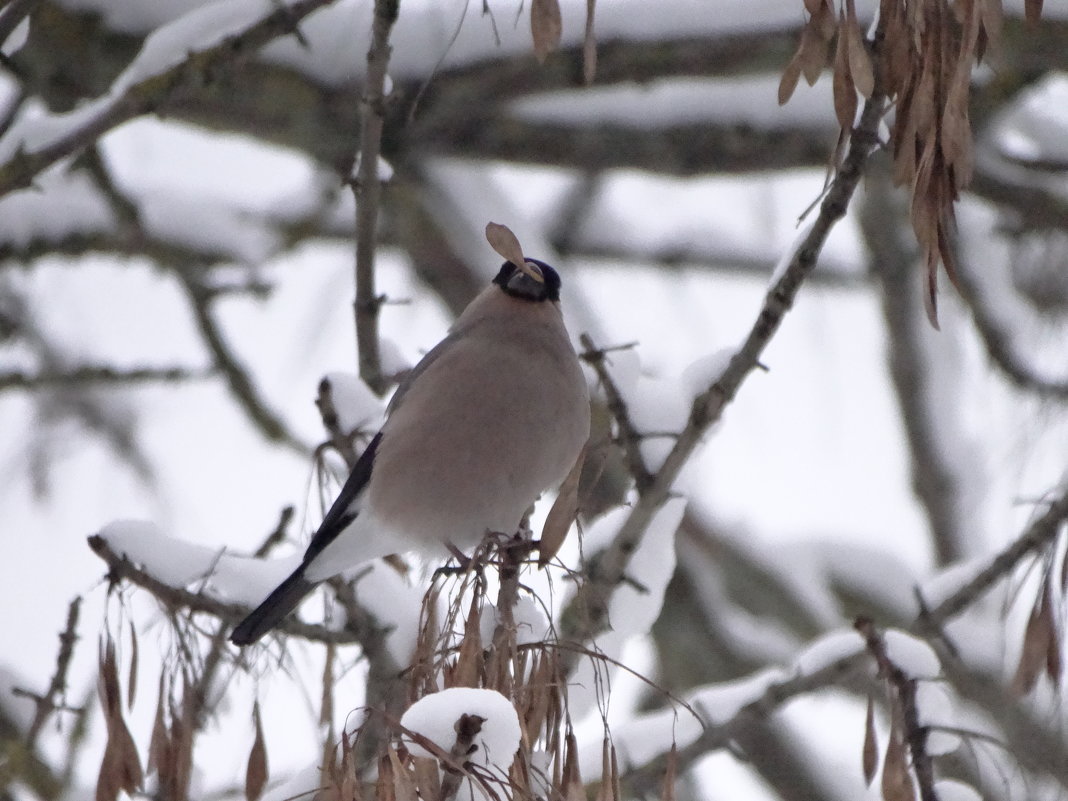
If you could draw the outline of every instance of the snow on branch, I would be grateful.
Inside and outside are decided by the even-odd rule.
[[[0,139],[0,196],[30,185],[41,172],[66,157],[76,154],[117,125],[144,114],[159,110],[182,91],[211,82],[220,73],[273,40],[293,32],[301,20],[334,0],[296,0],[286,3],[263,0],[227,0],[194,10],[152,33],[133,62],[117,77],[108,93],[66,114],[24,112]]]

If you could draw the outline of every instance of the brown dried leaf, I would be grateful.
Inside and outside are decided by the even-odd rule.
[[[535,57],[543,64],[549,53],[556,49],[559,45],[562,33],[562,23],[560,7],[558,0],[532,0],[531,9],[531,28]],[[519,265],[523,262],[514,262]]]
[[[996,54],[1000,51],[1001,38],[1004,18],[1002,4],[1002,0],[979,0],[980,7],[981,27],[980,46],[977,46],[977,59],[981,61],[988,49]]]
[[[825,0],[804,0],[805,8],[810,15],[814,15],[818,14]]]
[[[333,733],[334,711],[334,698],[333,691],[335,684],[334,668],[336,656],[336,646],[332,643],[328,643],[326,647],[322,681],[322,689],[320,703],[320,710],[319,725],[327,728],[329,732]]]
[[[801,64],[801,71],[810,87],[816,83],[827,63],[831,38],[823,38],[818,29],[818,24],[814,16],[802,31],[801,43],[797,55]]]
[[[376,801],[396,801],[394,780],[393,775],[393,762],[388,754],[380,757],[379,762],[378,776],[375,789],[375,797]]]
[[[485,235],[488,242],[499,255],[516,265],[520,264],[525,261],[519,241],[515,235],[506,225],[490,222],[486,224]]]
[[[594,20],[596,0],[587,0],[587,5],[585,27],[583,43],[583,77],[586,85],[592,84],[595,78],[597,63],[597,51],[594,27]]]
[[[473,597],[465,625],[464,634],[452,679],[451,686],[468,687],[480,687],[479,679],[483,669],[483,650],[480,631],[481,619],[481,614],[478,597]]]
[[[171,739],[169,790],[165,797],[184,799],[188,798],[188,791],[192,773],[193,747],[196,724],[195,705],[196,691],[186,677],[182,690],[181,711],[171,709]]]
[[[539,557],[539,566],[544,567],[554,558],[563,544],[571,527],[577,516],[579,508],[579,500],[578,496],[580,479],[586,455],[585,444],[569,473],[560,487],[556,498],[546,518],[538,545]]]
[[[563,801],[586,801],[586,796],[579,769],[579,758],[577,741],[573,733],[569,733],[566,738],[565,755],[565,762],[563,774]]]
[[[870,787],[878,767],[878,745],[874,722],[874,699],[869,695],[867,702],[867,707],[865,723],[865,732],[862,751],[862,765],[866,786]]]
[[[791,59],[784,70],[778,88],[778,104],[781,106],[787,103],[797,87],[801,73],[801,62],[799,56],[800,50]]]
[[[819,8],[812,18],[816,33],[822,41],[828,44],[835,35],[837,28],[837,21],[830,0],[822,0]]]
[[[129,624],[131,644],[131,658],[128,676],[127,691],[128,699],[128,709],[132,709],[135,703],[137,684],[139,657],[138,640],[135,628],[132,619]]]
[[[663,786],[661,794],[661,801],[675,801],[675,789],[677,774],[677,745],[674,741],[667,757]]]
[[[1046,671],[1047,675],[1055,687],[1059,685],[1063,668],[1062,645],[1062,637],[1057,622],[1057,616],[1053,615],[1054,605],[1052,582],[1052,576],[1047,575],[1044,584],[1044,606],[1050,610],[1049,616],[1050,620],[1050,635],[1046,653]]]
[[[266,750],[258,700],[254,702],[253,715],[255,734],[254,742],[250,751],[246,769],[245,788],[245,794],[247,801],[257,801],[266,786],[269,774]]]
[[[1037,24],[1041,16],[1043,4],[1043,0],[1025,0],[1025,18],[1028,23]]]
[[[856,117],[858,102],[851,75],[847,53],[848,46],[845,35],[840,33],[836,47],[834,67],[832,78],[833,99],[836,117],[843,132],[851,131]],[[842,27],[844,31],[844,17]]]
[[[595,801],[611,801],[611,767],[610,742],[606,735],[602,742],[602,769],[600,781],[597,790]]]
[[[895,721],[892,725],[883,765],[883,771],[881,785],[882,795],[885,801],[914,801],[915,797],[914,790],[908,766],[904,743]]]
[[[1040,599],[1036,603],[1028,620],[1022,644],[1020,660],[1012,684],[1013,692],[1020,696],[1025,695],[1033,689],[1040,673],[1045,665],[1053,633],[1053,623],[1051,607]]]
[[[414,780],[412,776],[402,763],[395,749],[391,745],[388,750],[388,756],[393,768],[393,778],[394,796],[397,801],[419,801]]]
[[[416,785],[420,797],[426,799],[437,799],[441,797],[441,791],[440,774],[437,760],[429,757],[414,757],[412,761]]]
[[[166,709],[167,699],[165,679],[165,674],[161,673],[160,677],[157,707],[149,748],[146,771],[149,775],[154,772],[159,773],[164,769],[167,764],[170,747],[169,734],[166,722]]]
[[[107,731],[107,741],[98,779],[97,792],[97,801],[110,801],[116,797],[119,790],[124,790],[130,794],[137,792],[142,784],[143,774],[135,743],[122,715],[122,699],[116,654],[113,640],[108,633],[103,643],[99,661],[100,671],[98,689],[104,714]]]
[[[850,70],[856,89],[866,98],[870,98],[874,88],[874,73],[871,59],[866,48],[863,34],[860,28],[856,15],[854,0],[847,0],[847,9],[844,30],[846,40]],[[840,37],[843,31],[843,26],[839,26]]]

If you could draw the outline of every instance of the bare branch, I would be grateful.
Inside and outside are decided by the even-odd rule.
[[[889,658],[884,639],[871,620],[861,618],[856,621],[855,627],[865,639],[869,653],[874,657],[882,675],[892,686],[901,716],[905,739],[912,758],[912,767],[916,775],[922,801],[939,801],[934,786],[934,776],[932,760],[927,751],[928,728],[921,724],[917,700],[917,686],[916,679],[908,675]]]
[[[389,38],[398,13],[399,0],[375,0],[365,89],[361,100],[361,134],[358,173],[352,185],[356,207],[355,285],[356,297],[354,306],[360,377],[379,396],[384,392],[386,382],[382,374],[378,333],[378,322],[381,300],[376,293],[374,264],[381,183],[379,172],[379,161],[385,118],[385,83],[391,50]]]
[[[1012,571],[1023,558],[1051,544],[1059,533],[1062,525],[1068,518],[1068,488],[1061,495],[1050,503],[1046,511],[1039,517],[1014,541],[993,558],[988,566],[962,587],[925,614],[919,622],[918,629],[925,634],[936,633],[945,622],[957,615]]]
[[[61,386],[72,387],[76,385],[113,384],[124,385],[151,382],[163,382],[168,383],[203,379],[210,376],[210,371],[184,367],[148,367],[123,369],[105,365],[88,365],[65,369],[43,370],[32,373],[19,370],[0,372],[0,391],[11,389],[31,390]]]
[[[47,690],[43,695],[35,698],[36,712],[26,736],[29,751],[35,750],[37,740],[48,719],[60,706],[67,689],[67,675],[73,654],[74,646],[78,639],[77,628],[80,611],[81,597],[77,596],[69,604],[66,624],[63,632],[59,635],[60,645],[54,674]]]
[[[307,454],[310,450],[266,404],[252,381],[247,369],[230,347],[211,309],[212,293],[191,276],[179,271],[178,276],[185,290],[202,338],[212,355],[214,363],[226,380],[231,394],[250,419],[269,440],[283,444],[302,454]]]
[[[170,586],[138,567],[122,556],[115,553],[105,539],[97,534],[88,538],[89,546],[109,566],[109,579],[115,582],[124,580],[149,591],[159,602],[170,608],[210,614],[224,621],[235,623],[244,618],[250,610],[245,605],[221,601],[203,593]],[[277,631],[296,636],[315,642],[341,645],[360,643],[360,634],[349,629],[335,630],[322,625],[305,623],[290,616],[276,627]]]

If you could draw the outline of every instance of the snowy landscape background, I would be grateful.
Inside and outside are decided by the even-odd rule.
[[[314,401],[321,378],[355,373],[352,193],[341,185],[338,160],[357,152],[356,107],[369,40],[370,2],[341,0],[312,13],[255,59],[205,87],[186,87],[157,115],[142,113],[0,197],[0,453],[3,557],[0,561],[0,739],[18,740],[35,707],[10,689],[46,690],[71,598],[84,597],[67,701],[96,707],[97,633],[109,629],[129,660],[128,626],[139,631],[140,697],[128,715],[135,740],[146,745],[153,725],[155,676],[179,646],[149,593],[128,588],[109,598],[104,564],[85,541],[117,520],[137,520],[149,566],[183,559],[163,537],[246,555],[257,548],[290,504],[297,511],[279,555],[298,554],[338,484],[319,487],[310,452],[326,436]],[[1046,0],[1042,23],[1024,28],[1022,3],[1007,2],[1003,49],[974,73],[977,180],[957,208],[962,291],[941,277],[939,332],[927,323],[906,194],[875,164],[760,363],[679,478],[642,565],[652,578],[615,612],[619,660],[697,706],[713,723],[729,719],[773,684],[863,651],[852,620],[862,613],[884,628],[907,628],[918,616],[917,592],[931,608],[973,576],[1063,493],[1068,443],[1065,369],[1068,77],[1068,2]],[[501,262],[480,233],[490,219],[512,227],[528,253],[559,268],[568,328],[604,347],[637,343],[609,358],[639,431],[679,432],[692,402],[754,325],[772,278],[806,229],[798,221],[823,190],[837,129],[829,75],[779,108],[776,88],[804,20],[804,2],[601,1],[595,21],[604,78],[587,89],[575,78],[587,4],[563,2],[563,48],[540,66],[531,54],[527,11],[511,0],[477,4],[404,0],[391,41],[390,81],[399,96],[426,91],[404,131],[388,131],[377,281],[388,301],[379,320],[387,374],[416,363]],[[115,93],[271,11],[271,2],[43,0],[4,46],[2,161],[63,139]],[[1060,798],[1068,794],[1065,718],[1058,682],[1043,679],[1026,699],[1008,698],[1041,570],[1064,559],[1063,534],[945,627],[976,687],[936,672],[953,703],[939,723],[1011,743],[1008,751],[966,736],[937,764],[986,798]],[[876,684],[873,669],[801,694],[741,731],[733,748],[709,747],[679,782],[685,798],[878,798],[860,769],[866,696]],[[310,774],[320,753],[321,649],[289,637],[287,670],[278,670],[279,646],[268,646],[248,672],[234,667],[218,687],[221,703],[197,744],[192,798],[240,796],[252,734],[252,697],[259,697],[273,781]],[[624,760],[638,767],[694,726],[666,697],[626,672],[615,671],[607,717]],[[603,728],[592,685],[579,681],[572,698],[588,772],[599,770]],[[96,711],[62,798],[90,796],[105,736]],[[334,694],[340,715],[363,704],[364,664],[350,646]],[[39,739],[39,757],[61,775],[74,716],[60,712]],[[610,539],[622,513],[585,521],[584,554]],[[418,606],[419,593],[378,568],[368,587]],[[144,378],[78,377],[82,366],[173,371]],[[344,411],[373,431],[383,407],[365,398]],[[48,797],[16,772],[3,798]],[[673,440],[653,435],[641,447],[650,465],[662,460]],[[895,235],[901,251],[882,250],[866,218]],[[896,653],[919,672],[926,654],[913,644]],[[559,575],[553,589],[557,614],[571,590]],[[875,263],[889,252],[903,269],[880,273]],[[667,53],[662,75],[648,61],[657,46]],[[254,400],[242,396],[232,370],[246,375]],[[575,532],[562,561],[580,564]],[[857,2],[858,15],[870,23],[875,3]]]

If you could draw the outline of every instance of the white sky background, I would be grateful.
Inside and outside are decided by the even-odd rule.
[[[38,435],[28,395],[0,394],[0,499],[4,556],[0,568],[0,642],[7,644],[0,665],[17,673],[17,682],[40,691],[50,676],[69,598],[86,594],[70,699],[76,702],[90,684],[103,607],[102,564],[87,548],[84,538],[115,518],[149,518],[170,535],[217,547],[252,548],[272,529],[282,506],[296,504],[302,532],[312,530],[321,510],[307,501],[311,465],[286,450],[266,446],[234,408],[220,380],[114,393],[116,414],[136,416],[139,441],[156,471],[156,484],[147,487],[94,441],[69,425],[56,433],[48,496],[34,498],[25,461],[29,439]],[[695,506],[747,536],[752,547],[789,552],[811,542],[836,543],[859,567],[866,549],[893,554],[921,579],[931,564],[925,524],[911,495],[903,436],[885,365],[881,313],[871,290],[808,285],[763,359],[771,372],[753,374],[681,484]],[[327,372],[355,370],[350,247],[310,245],[261,266],[275,288],[269,299],[230,298],[215,305],[228,337],[275,410],[309,443],[322,435],[313,400],[318,379]],[[691,362],[738,343],[753,322],[767,279],[693,268],[672,273],[608,263],[561,265],[565,301],[579,298],[599,320],[605,345],[636,340],[647,392],[663,400]],[[255,211],[299,206],[314,192],[315,172],[303,158],[238,138],[210,135],[175,124],[141,119],[106,137],[105,153],[123,187],[147,203],[159,204],[161,224],[173,225],[181,236],[220,236],[200,210],[212,204]],[[631,173],[617,175],[588,225],[590,237],[646,244],[682,242],[774,264],[793,238],[796,219],[821,190],[823,174],[805,172],[782,177],[669,181]],[[13,278],[34,300],[34,311],[75,356],[94,362],[198,365],[201,351],[192,321],[175,286],[146,264],[89,258],[73,262],[50,258]],[[942,337],[957,344],[960,374],[946,381],[956,418],[979,450],[975,468],[988,484],[975,533],[977,552],[1014,537],[1030,513],[1015,501],[1037,497],[1059,481],[1068,434],[1063,412],[1022,400],[993,375],[950,293],[942,293]],[[413,362],[443,336],[450,320],[442,304],[419,287],[402,259],[385,250],[378,255],[381,291],[412,303],[385,307],[381,332]],[[476,177],[522,202],[497,214],[527,242],[545,234],[545,207],[561,197],[561,178],[545,170],[496,167]],[[304,766],[314,753],[314,711],[299,694],[285,704],[276,691],[263,713],[273,775]],[[699,3],[678,1],[650,16],[646,2],[601,2],[597,15],[603,39],[614,30],[643,33],[694,23]],[[724,114],[831,114],[826,80],[814,90],[800,88],[791,108],[775,112],[775,86],[722,89]],[[722,5],[709,25],[775,24],[799,16],[799,0]],[[240,779],[252,732],[226,731],[222,760],[198,754],[208,785]],[[438,52],[421,45],[414,0],[405,0],[395,42],[397,71],[424,69],[411,55]],[[861,269],[863,256],[854,226],[848,219],[834,231],[823,257],[834,265]],[[179,4],[164,2],[108,2],[134,30],[155,24]],[[349,2],[335,12],[351,21],[340,27],[322,15],[308,26],[349,49],[365,9]],[[450,60],[494,50],[484,22],[473,7]],[[526,27],[511,32],[514,4],[495,3],[505,48],[526,46]],[[134,737],[146,739],[155,691],[143,677]],[[458,3],[445,4],[430,42],[450,36]],[[328,41],[311,52],[318,71],[339,66]],[[17,220],[0,207],[0,235],[18,239]],[[963,215],[978,230],[992,225],[989,213],[974,207]],[[640,99],[663,97],[663,87],[620,89]],[[83,767],[85,783],[91,783],[99,756],[91,750]],[[498,260],[486,245],[481,253],[488,273]],[[252,235],[242,241],[242,253],[264,245]],[[25,354],[0,350],[0,361],[19,362]],[[158,635],[160,627],[142,638],[142,657]],[[266,677],[264,686],[292,688],[285,679]],[[232,704],[249,704],[246,680]],[[976,251],[1002,258],[990,241]],[[358,674],[342,686],[356,696]],[[859,725],[841,739],[859,743]],[[443,165],[443,176],[471,167]],[[540,114],[539,100],[521,110]]]

